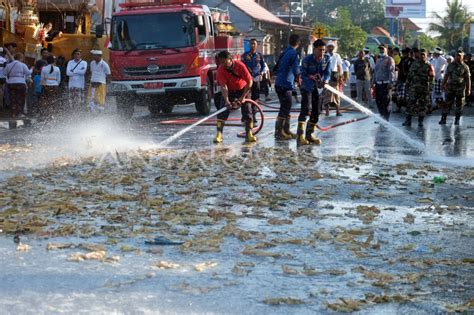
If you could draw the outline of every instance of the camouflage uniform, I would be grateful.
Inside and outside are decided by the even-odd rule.
[[[434,73],[433,67],[428,63],[423,63],[419,61],[415,61],[410,68],[407,79],[408,95],[408,102],[406,111],[407,115],[414,116],[424,117],[430,106],[430,91],[433,85]]]
[[[456,103],[455,114],[460,116],[462,114],[463,108],[465,104],[465,98],[466,82],[470,77],[470,71],[468,66],[463,62],[453,62],[448,65],[445,76],[449,76],[447,84],[447,89],[445,97],[445,103],[443,107],[443,114],[448,115],[454,102]]]

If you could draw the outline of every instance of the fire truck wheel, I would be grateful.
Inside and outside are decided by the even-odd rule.
[[[130,119],[133,115],[134,111],[134,107],[133,103],[129,98],[125,97],[118,97],[116,98],[117,110],[117,114],[122,118],[126,119]]]
[[[198,93],[197,98],[195,101],[196,110],[197,110],[199,114],[204,115],[205,115],[209,114],[212,102],[213,97],[212,94],[212,86],[208,78],[208,86],[207,90],[202,90]]]
[[[160,116],[161,108],[162,107],[157,106],[153,106],[149,105],[148,108],[149,111],[152,118],[156,118]]]
[[[174,105],[164,105],[162,108],[162,112],[165,114],[169,114],[173,111]]]

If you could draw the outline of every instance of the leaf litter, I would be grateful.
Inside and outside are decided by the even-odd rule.
[[[362,282],[351,279],[351,289],[360,293],[384,287],[385,294],[365,293],[365,299],[341,298],[325,306],[334,311],[354,311],[379,303],[400,303],[429,298],[429,294],[415,294],[414,286],[425,286],[424,279],[429,278],[433,268],[454,267],[464,268],[472,264],[472,257],[442,258],[429,256],[447,252],[445,244],[427,244],[429,252],[419,261],[417,245],[395,240],[401,233],[388,223],[384,229],[377,229],[387,211],[396,213],[408,190],[423,192],[423,197],[411,196],[412,207],[423,207],[423,212],[444,215],[449,211],[465,212],[466,208],[455,206],[453,199],[446,206],[427,182],[433,172],[446,172],[450,182],[436,188],[465,187],[465,179],[473,176],[463,170],[436,169],[425,165],[400,164],[390,168],[373,159],[347,156],[317,158],[305,151],[292,152],[279,148],[260,148],[258,159],[247,159],[243,154],[230,156],[226,150],[213,152],[214,156],[204,152],[181,156],[158,150],[140,152],[140,158],[118,167],[112,163],[98,163],[92,158],[77,164],[57,164],[23,175],[12,176],[0,189],[0,229],[4,235],[29,234],[52,239],[45,248],[49,251],[85,250],[67,255],[70,261],[95,260],[105,262],[119,261],[119,256],[107,254],[104,244],[55,243],[54,237],[82,237],[101,236],[113,241],[105,243],[109,252],[137,252],[142,248],[121,244],[121,240],[132,238],[154,239],[159,234],[185,242],[179,246],[180,264],[163,259],[150,265],[165,272],[175,269],[186,268],[210,277],[205,271],[217,269],[217,260],[212,259],[201,263],[190,263],[185,260],[196,254],[205,254],[215,258],[229,251],[228,246],[232,243],[235,261],[246,257],[249,261],[233,263],[229,268],[229,275],[252,277],[263,263],[279,266],[281,273],[304,283],[311,277],[320,281],[337,282],[356,273],[362,277]],[[354,195],[347,210],[341,207],[338,201],[344,193],[339,188],[342,184],[357,187],[362,193]],[[197,286],[187,282],[177,286],[182,292],[201,294],[220,289],[221,285]],[[306,300],[289,297],[273,297],[262,300],[268,305],[305,304]],[[401,223],[406,225],[405,235],[425,219],[411,214],[399,217]],[[382,169],[353,177],[341,175],[342,170],[360,169],[365,166]],[[272,161],[272,170],[276,175],[259,179],[261,160]],[[323,167],[313,172],[301,171],[301,163],[324,162]],[[332,263],[318,261],[330,250],[342,259]],[[168,256],[161,247],[147,248],[146,254]],[[446,309],[469,309],[472,304],[447,304]],[[356,266],[363,262],[380,265],[380,270]],[[259,221],[258,228],[250,229],[244,222],[248,219]],[[400,265],[423,269],[423,273],[417,271],[401,272]],[[322,294],[334,299],[337,290],[323,290]],[[470,226],[466,226],[460,233],[470,238]],[[378,198],[391,203],[385,207],[378,207]],[[312,253],[312,259],[304,258],[300,253]],[[341,225],[324,224],[335,220]],[[301,263],[300,267],[294,267],[293,261]],[[457,200],[471,200],[460,196]],[[423,237],[431,232],[423,230]],[[215,198],[214,202],[208,203],[210,197]],[[417,292],[432,292],[426,289]]]

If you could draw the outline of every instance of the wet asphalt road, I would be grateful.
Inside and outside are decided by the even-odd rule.
[[[138,108],[130,123],[112,119],[96,119],[7,131],[0,129],[0,190],[0,211],[11,211],[14,206],[24,212],[39,203],[72,198],[70,202],[89,210],[73,214],[53,215],[31,210],[31,215],[48,217],[47,233],[20,234],[21,240],[32,247],[27,253],[16,251],[11,234],[0,233],[0,313],[86,313],[245,314],[309,314],[348,311],[375,314],[434,314],[452,310],[469,310],[468,300],[474,295],[472,268],[474,189],[474,116],[463,117],[461,126],[454,126],[452,116],[446,126],[438,126],[439,115],[428,116],[423,127],[401,128],[404,117],[399,114],[392,114],[391,123],[400,127],[407,135],[425,144],[423,151],[408,144],[392,130],[375,123],[372,118],[318,133],[323,145],[297,148],[295,141],[279,143],[273,137],[275,112],[267,112],[263,130],[257,136],[259,144],[248,146],[236,136],[242,127],[225,127],[224,145],[212,145],[214,126],[200,126],[170,144],[170,153],[163,153],[159,143],[185,126],[162,124],[164,120],[196,118],[193,105],[176,106],[174,113],[155,119],[149,118],[147,108]],[[139,225],[149,219],[142,201],[123,201],[119,204],[103,198],[105,192],[135,193],[150,186],[150,194],[160,196],[171,205],[183,203],[182,212],[196,208],[198,214],[223,211],[228,217],[215,222],[189,223],[196,215],[181,215],[184,223],[173,216],[162,216],[151,225]],[[232,225],[251,234],[228,234],[217,252],[185,252],[174,246],[165,246],[153,253],[143,240],[159,232],[186,241],[205,239],[207,244],[214,240],[221,230]],[[91,243],[105,246],[108,255],[118,255],[121,261],[112,264],[93,261],[71,262],[66,259],[80,249],[45,250],[48,243]],[[157,150],[162,158],[139,171],[120,165],[129,155],[132,160],[148,150]],[[332,111],[329,117],[321,116],[320,125],[326,126],[365,115],[348,111],[338,118]],[[151,268],[158,260],[179,263],[179,267],[168,269]],[[79,228],[69,235],[50,233],[69,224]],[[204,272],[197,272],[193,266],[204,261],[218,263]],[[433,176],[444,176],[448,182],[438,185],[433,184]],[[182,169],[173,156],[178,151],[185,155],[177,160],[185,164]],[[79,187],[84,194],[75,199],[69,196]],[[228,152],[230,161],[220,159],[220,149]],[[13,216],[9,219],[28,221],[32,216]],[[229,171],[249,162],[255,160],[238,172]],[[92,155],[98,157],[94,162],[82,159]],[[288,305],[288,297],[294,298],[297,305]],[[283,255],[267,257],[269,250]],[[198,152],[201,158],[190,155],[186,151]],[[173,179],[176,172],[184,177]],[[111,159],[112,165],[100,162]]]

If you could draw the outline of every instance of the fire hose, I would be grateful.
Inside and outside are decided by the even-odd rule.
[[[173,141],[189,131],[195,127],[205,122],[211,118],[220,114],[224,112],[229,109],[227,107],[223,107],[211,114],[197,121],[191,125],[181,130],[159,143],[160,146],[166,146]],[[250,99],[244,99],[244,104],[249,103],[259,112],[260,116],[260,124],[252,130],[253,134],[256,134],[263,128],[264,118],[263,112],[260,106],[254,101]],[[237,137],[245,137],[245,133],[239,133]]]
[[[228,109],[227,107],[223,107],[217,111],[212,114],[197,121],[193,119],[183,120],[176,120],[162,121],[161,124],[184,124],[194,122],[193,124],[187,127],[160,143],[162,145],[166,145],[173,141],[196,126],[201,125],[211,125],[205,121],[207,121]],[[261,107],[258,103],[250,99],[245,99],[243,103],[251,103],[252,107],[256,109],[259,114],[260,118],[260,122],[258,126],[254,127],[253,134],[257,134],[262,130],[264,121],[264,116],[263,111]],[[358,118],[352,119],[335,124],[324,127],[317,125],[318,130],[323,131],[327,131],[334,128],[367,119],[370,116],[365,116]],[[359,109],[366,114],[370,114],[370,112],[358,104],[346,96],[342,93],[330,87],[327,89],[340,96],[347,101]],[[227,126],[241,126],[241,124],[231,123]],[[242,132],[237,135],[239,137],[245,137],[245,132]],[[237,118],[230,118],[229,121],[235,121],[240,120]],[[258,102],[261,104],[264,102]]]

